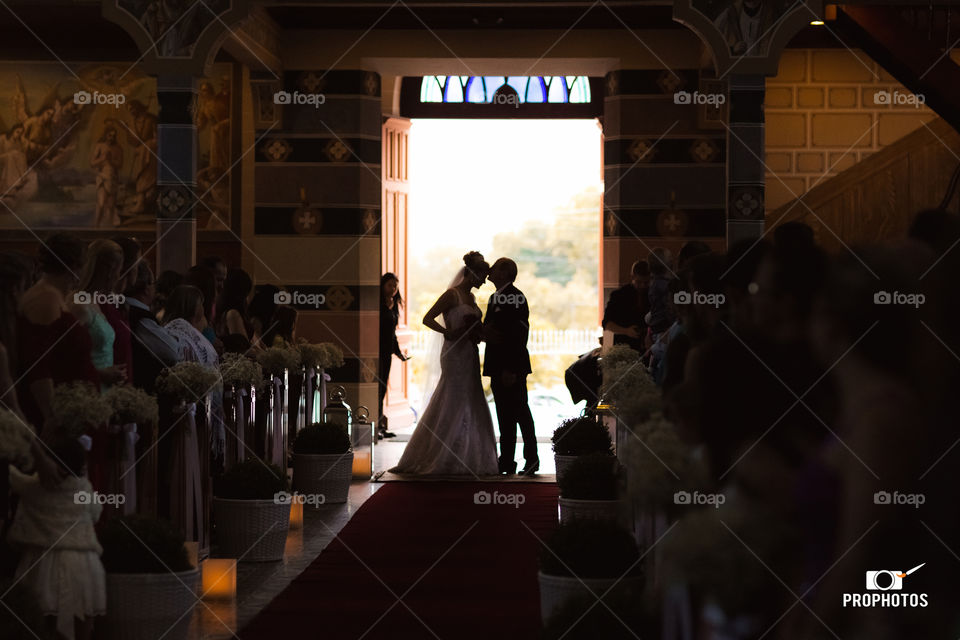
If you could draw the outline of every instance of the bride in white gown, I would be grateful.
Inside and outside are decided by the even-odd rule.
[[[395,473],[422,475],[443,474],[498,475],[498,468],[495,437],[490,412],[482,389],[478,345],[481,333],[481,314],[471,290],[482,285],[490,268],[480,253],[472,252],[464,256],[465,265],[451,287],[437,301],[425,316],[423,324],[443,335],[443,344],[439,354],[440,374],[436,388],[428,398],[415,430],[398,463],[391,471]],[[443,325],[436,320],[442,313]]]

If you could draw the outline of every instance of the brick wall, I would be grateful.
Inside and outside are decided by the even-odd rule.
[[[765,105],[766,125],[766,210],[771,211],[893,142],[936,116],[924,106],[878,104],[875,96],[879,90],[906,96],[910,93],[863,52],[854,53],[845,49],[794,49],[783,52],[778,75],[767,80]]]

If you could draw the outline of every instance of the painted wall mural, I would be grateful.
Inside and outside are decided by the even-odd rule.
[[[72,66],[44,63],[0,63],[0,229],[155,229],[158,106],[155,79],[135,67],[120,63],[94,63]],[[195,110],[198,143],[197,194],[203,203],[196,208],[199,229],[226,229],[231,221],[230,180],[231,158],[230,107],[231,103],[230,64],[216,64],[210,77],[200,80]]]

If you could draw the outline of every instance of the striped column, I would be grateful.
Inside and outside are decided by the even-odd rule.
[[[152,160],[152,152],[157,154],[156,204],[157,208],[157,274],[169,269],[183,273],[196,263],[196,222],[195,213],[196,199],[197,133],[193,115],[193,105],[197,96],[196,78],[188,75],[162,75],[157,76],[157,97],[159,105],[159,119],[156,130],[156,149],[152,149],[150,128],[145,125],[142,131],[132,130],[142,144],[135,153],[143,155],[144,161]]]
[[[360,70],[287,70],[279,83],[268,77],[251,76],[258,143],[255,153],[254,272],[256,283],[274,283],[291,292],[293,305],[299,310],[297,334],[311,341],[331,341],[341,346],[346,356],[345,366],[330,373],[335,383],[344,385],[351,406],[365,405],[375,411],[377,396],[379,306],[381,169],[381,115],[379,74]]]
[[[764,198],[765,166],[764,162],[765,134],[764,104],[766,77],[759,75],[732,75],[730,81],[730,111],[727,141],[728,201],[728,228],[727,237],[730,244],[745,238],[759,238],[764,232]]]
[[[686,241],[701,240],[717,250],[724,250],[726,237],[726,136],[719,115],[708,112],[708,106],[696,103],[693,92],[701,89],[700,70],[684,70],[620,70],[607,74],[603,123],[604,137],[603,287],[605,301],[611,291],[629,280],[630,265],[638,259],[645,259],[652,247],[663,246],[676,253]],[[714,91],[722,94],[723,83],[716,83]]]

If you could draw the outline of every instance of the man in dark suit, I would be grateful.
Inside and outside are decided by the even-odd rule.
[[[523,293],[513,285],[517,275],[517,264],[509,258],[500,258],[492,265],[488,277],[498,290],[489,299],[483,326],[483,333],[486,344],[483,375],[491,378],[491,387],[495,401],[500,434],[500,447],[499,468],[501,473],[516,473],[515,457],[518,424],[522,435],[525,465],[520,474],[531,475],[540,469],[533,418],[528,404],[526,378],[531,372],[530,358],[527,350],[529,309]]]

